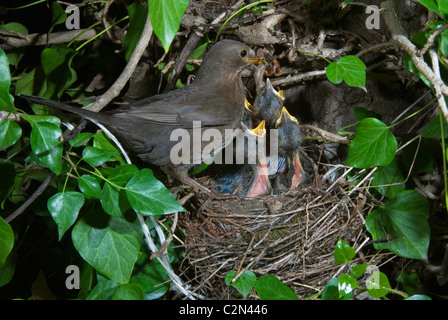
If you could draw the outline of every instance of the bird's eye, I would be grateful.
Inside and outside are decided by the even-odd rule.
[[[240,57],[244,58],[245,57],[248,55],[248,50],[246,49],[244,49],[240,51]]]

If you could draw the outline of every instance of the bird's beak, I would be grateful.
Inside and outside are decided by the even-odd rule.
[[[245,109],[252,113],[253,111],[254,113],[254,108],[252,104],[245,98]]]
[[[261,64],[264,62],[259,58],[257,57],[255,57],[247,60],[246,59],[246,63]]]
[[[289,114],[289,113],[285,107],[283,107],[282,110],[280,117],[277,120],[275,124],[275,127],[279,127],[278,126],[281,122],[283,118],[286,118],[290,120],[291,121],[298,123],[297,119]]]
[[[297,152],[294,156],[293,162],[294,174],[291,180],[291,184],[290,188],[292,189],[303,183],[306,179],[306,176],[303,169],[301,164],[300,161],[299,153]]]
[[[270,81],[268,77],[266,80],[266,84],[267,88],[277,96],[282,101],[286,100],[285,99],[283,94],[283,90],[277,91],[275,90]]]
[[[266,132],[265,125],[265,120],[262,120],[258,126],[256,128],[252,129],[252,132],[256,134],[257,136],[262,137],[264,136]]]

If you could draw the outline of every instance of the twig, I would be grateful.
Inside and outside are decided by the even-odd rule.
[[[52,171],[44,181],[28,199],[17,209],[10,215],[3,220],[8,223],[24,212],[46,189],[55,175]]]
[[[123,71],[119,77],[109,89],[96,101],[92,103],[85,108],[88,110],[97,112],[104,108],[106,105],[116,97],[117,97],[125,85],[128,81],[135,69],[135,68],[143,53],[146,49],[152,36],[153,30],[150,19],[148,14],[142,34],[140,39],[136,46],[132,55]]]
[[[166,92],[170,91],[174,88],[178,78],[181,72],[185,66],[187,62],[187,60],[191,53],[196,47],[198,42],[204,36],[200,31],[193,30],[190,35],[177,60],[164,91]]]
[[[6,43],[0,45],[0,48],[4,50],[15,48],[30,46],[41,46],[47,44],[47,34],[38,34],[36,33],[20,37],[8,32],[4,32],[0,31],[0,39]],[[87,30],[84,29],[80,30],[75,30],[60,32],[56,32],[51,34],[51,38],[48,40],[48,44],[55,44],[68,43],[76,38],[76,41],[83,41],[88,40],[96,36],[97,32],[93,29]]]

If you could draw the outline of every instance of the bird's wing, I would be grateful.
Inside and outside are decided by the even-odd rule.
[[[195,96],[193,97],[187,93],[185,96],[179,95],[173,98],[169,96],[165,99],[149,100],[146,104],[144,100],[123,110],[119,109],[114,115],[122,118],[135,117],[154,124],[165,125],[171,125],[188,128],[192,128],[192,121],[201,121],[201,126],[218,126],[227,124],[242,116],[242,111],[244,107],[238,108],[234,105],[238,104],[222,96],[212,95],[203,97]],[[241,112],[235,112],[235,110],[241,110]]]

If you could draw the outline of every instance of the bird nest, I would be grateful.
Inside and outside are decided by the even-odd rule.
[[[181,274],[196,292],[213,299],[238,299],[242,296],[233,288],[227,286],[224,281],[225,274],[230,271],[236,271],[238,276],[246,270],[254,272],[257,276],[274,275],[292,288],[301,299],[309,297],[322,290],[328,281],[342,272],[347,272],[344,267],[336,263],[333,256],[335,245],[341,237],[358,251],[357,259],[364,259],[363,263],[379,264],[385,255],[374,254],[370,257],[367,251],[369,239],[365,232],[364,219],[374,206],[367,199],[368,195],[345,179],[346,167],[326,165],[309,157],[303,160],[305,169],[308,173],[308,179],[306,184],[285,193],[250,199],[245,198],[215,199],[199,195],[190,200],[188,204],[189,213],[179,218],[179,226],[184,236],[185,257],[180,266]],[[339,168],[341,173],[331,180],[328,173],[335,168]],[[316,146],[314,152],[321,154],[317,149],[323,146]]]

